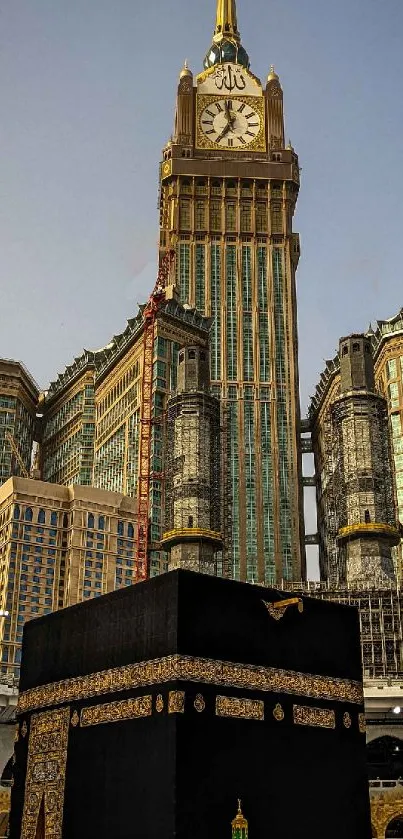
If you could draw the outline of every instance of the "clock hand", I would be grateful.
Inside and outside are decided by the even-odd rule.
[[[225,100],[225,115],[228,121],[232,124],[235,120],[236,116],[232,111],[229,104],[230,100]]]
[[[221,134],[217,138],[215,142],[220,142],[228,132],[228,131],[232,130],[232,122],[228,122]]]

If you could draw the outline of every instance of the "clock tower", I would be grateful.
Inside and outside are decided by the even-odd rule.
[[[299,160],[291,144],[284,144],[283,92],[278,75],[271,66],[265,87],[251,71],[249,57],[241,42],[234,0],[217,0],[216,28],[202,70],[195,78],[186,63],[178,83],[174,134],[162,153],[160,200],[160,252],[176,243],[177,287],[182,301],[211,318],[211,376],[213,393],[221,399],[223,435],[224,573],[242,580],[273,584],[282,580],[299,580],[306,575],[303,525],[295,274],[299,257],[299,237],[291,228],[299,187]]]

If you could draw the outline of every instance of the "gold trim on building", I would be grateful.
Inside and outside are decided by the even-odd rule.
[[[363,704],[363,691],[361,682],[325,676],[306,674],[288,670],[187,656],[173,655],[164,658],[141,662],[73,678],[33,688],[20,694],[17,713],[22,714],[39,708],[56,705],[109,693],[131,690],[141,687],[175,681],[187,681],[268,692],[285,693],[327,700]]]

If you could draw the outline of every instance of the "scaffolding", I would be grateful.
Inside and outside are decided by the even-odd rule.
[[[169,401],[167,409],[166,434],[166,480],[164,530],[169,531],[178,528],[191,530],[198,517],[198,529],[205,530],[221,534],[221,441],[220,410],[219,401],[205,392],[175,394]],[[187,466],[190,461],[192,465],[191,470]],[[176,422],[181,417],[181,423]]]
[[[403,635],[402,612],[402,589],[397,585],[386,588],[359,588],[352,586],[334,587],[323,582],[291,583],[283,580],[280,590],[296,592],[312,597],[357,607],[359,614],[364,678],[403,679]]]

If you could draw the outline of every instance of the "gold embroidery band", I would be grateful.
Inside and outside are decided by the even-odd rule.
[[[335,729],[336,725],[335,714],[333,710],[310,707],[307,706],[293,705],[293,715],[294,723],[298,725],[312,726],[330,729]]]
[[[149,716],[152,714],[152,699],[151,695],[141,697],[133,698],[117,702],[86,707],[81,710],[80,719],[80,723],[81,727],[86,727],[101,724],[121,721]]]
[[[194,682],[259,691],[282,693],[327,700],[363,704],[362,683],[330,677],[305,674],[293,671],[186,656],[173,655],[160,659],[138,663],[61,681],[31,689],[20,694],[18,709],[19,714],[38,708],[66,703],[96,696],[174,681]]]
[[[35,839],[37,835],[37,824],[41,806],[43,801],[45,828],[45,836],[54,839],[61,839],[68,740],[70,717],[70,708],[66,708],[33,715],[30,726],[30,734],[28,744],[28,758],[21,835],[21,839]]]
[[[259,700],[254,700],[243,698],[239,698],[223,696],[216,696],[216,715],[223,717],[231,717],[255,720],[264,720],[264,702]]]

